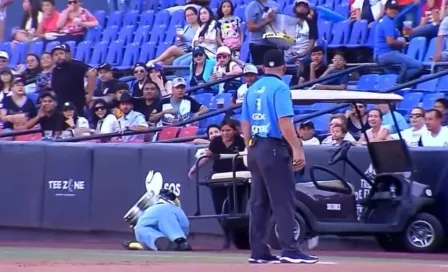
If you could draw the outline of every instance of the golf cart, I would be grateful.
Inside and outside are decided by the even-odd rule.
[[[366,176],[350,158],[351,143],[344,143],[338,147],[330,157],[327,166],[316,165],[307,158],[306,178],[296,184],[296,239],[301,242],[319,235],[358,236],[374,236],[382,247],[388,250],[406,249],[413,252],[428,252],[436,250],[444,243],[444,234],[442,225],[436,217],[428,212],[435,202],[430,186],[413,181],[411,177],[415,170],[406,144],[399,133],[399,139],[379,142],[370,142],[363,127],[372,168],[377,173],[373,176]],[[295,104],[334,103],[360,103],[373,104],[399,102],[403,99],[400,95],[387,93],[358,92],[354,91],[292,90],[292,99]],[[231,187],[228,196],[228,212],[217,215],[201,215],[199,207],[199,193],[197,212],[191,219],[200,218],[216,218],[239,219],[247,217],[242,205],[236,201],[237,197],[235,187],[250,183],[250,172],[238,172],[234,172],[214,174],[207,185],[221,184]],[[371,186],[370,192],[364,199],[357,201],[355,194],[355,180],[346,180],[345,175],[331,169],[338,165],[353,171],[363,180]],[[270,220],[269,244],[272,248],[279,249],[276,221]],[[218,159],[235,159],[246,154],[223,155]],[[237,239],[231,238],[237,246],[244,244],[241,240],[244,235],[240,234]],[[361,206],[361,214],[357,214],[357,205]],[[395,116],[393,116],[395,126],[398,127]],[[197,186],[201,185],[198,178]],[[247,243],[247,233],[244,241]]]

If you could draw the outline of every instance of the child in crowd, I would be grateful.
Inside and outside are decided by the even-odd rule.
[[[332,145],[335,146],[339,146],[344,140],[345,135],[346,137],[347,131],[347,130],[345,126],[339,124],[335,124],[332,128],[331,130],[332,140]]]
[[[233,3],[229,0],[224,0],[221,4],[217,12],[218,22],[217,26],[218,32],[217,39],[220,46],[226,46],[231,49],[233,57],[238,59],[240,50],[243,40],[243,34],[241,30],[241,19],[234,15],[234,7]]]
[[[320,144],[319,140],[315,137],[314,136],[315,134],[314,125],[312,121],[304,121],[306,122],[301,123],[299,127],[297,127],[299,136],[302,141],[303,145],[320,145]]]

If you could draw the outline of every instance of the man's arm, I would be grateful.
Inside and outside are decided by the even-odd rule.
[[[86,73],[87,80],[86,93],[87,91],[86,98],[86,103],[90,103],[92,101],[93,95],[95,89],[96,81],[96,74],[97,74],[95,69],[91,68]]]
[[[247,98],[249,90],[246,93],[246,97],[243,102],[242,105],[242,113],[241,128],[246,146],[249,146],[250,141],[252,137],[251,133],[250,122],[250,115],[247,103]]]
[[[273,21],[274,15],[268,16],[264,19],[258,24],[255,23],[256,17],[256,16],[258,12],[256,5],[259,5],[254,2],[254,4],[250,3],[252,4],[247,5],[246,9],[245,10],[245,15],[247,24],[247,28],[250,32],[254,32],[257,31],[262,28],[266,25]]]

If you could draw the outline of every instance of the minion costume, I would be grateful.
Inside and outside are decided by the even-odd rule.
[[[140,216],[134,227],[135,236],[137,241],[125,242],[124,244],[125,248],[132,250],[147,249],[155,251],[175,250],[180,251],[192,250],[186,239],[189,233],[189,222],[187,217],[184,212],[180,207],[180,202],[175,194],[171,190],[162,189],[159,194],[159,200],[153,205],[148,207]]]

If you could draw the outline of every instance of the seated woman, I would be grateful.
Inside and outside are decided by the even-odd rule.
[[[22,7],[24,11],[24,16],[23,14],[22,20],[20,24],[20,28],[13,32],[13,41],[20,42],[30,41],[36,38],[36,32],[42,20],[43,16],[41,10],[41,5],[39,0],[22,0]]]
[[[11,69],[7,68],[5,68],[0,71],[0,106],[5,96],[11,95],[12,85],[13,87],[14,76],[12,73]],[[1,109],[1,105],[0,107]]]
[[[26,68],[24,72],[22,73],[22,77],[27,81],[35,80],[36,79],[38,75],[42,70],[40,62],[40,58],[36,55],[34,54],[28,54],[26,58]]]
[[[318,84],[314,85],[314,89],[327,90],[345,90],[350,78],[349,74],[345,74],[338,77],[322,82],[322,84]],[[332,61],[333,63],[329,65],[327,69],[321,77],[324,77],[330,74],[338,73],[344,70],[346,62],[343,53],[338,52],[334,54]]]
[[[172,92],[172,82],[167,80],[164,74],[162,65],[156,64],[150,64],[152,65],[148,66],[149,80],[150,81],[154,83],[158,86],[161,96],[165,96],[171,94]]]
[[[215,55],[217,48],[217,30],[216,28],[217,24],[214,18],[213,12],[210,8],[206,6],[201,8],[199,12],[200,26],[192,40],[192,46],[199,46],[205,48],[204,52],[211,58]],[[192,54],[186,54],[174,60],[173,65],[189,65],[192,61]]]
[[[76,108],[74,104],[70,102],[65,102],[62,108],[62,112],[64,116],[65,122],[68,128],[66,131],[62,132],[62,137],[68,138],[82,136],[90,135],[90,130],[89,123],[87,119],[76,114]]]
[[[99,24],[97,19],[86,9],[81,7],[81,0],[69,0],[67,8],[61,12],[57,25],[59,32],[63,35],[58,35],[56,39],[61,42],[74,41],[78,43],[83,40],[85,34],[87,29],[98,26]]]
[[[367,136],[369,142],[382,141],[387,140],[389,136],[389,131],[386,127],[382,126],[382,119],[383,115],[380,109],[373,109],[369,111],[368,116],[368,122],[371,128],[366,131]],[[367,142],[364,134],[361,134],[361,136],[358,142],[363,145],[367,144]]]
[[[352,108],[346,111],[347,123],[347,131],[353,136],[358,140],[362,132],[362,127],[365,126],[368,130],[370,127],[367,120],[367,115],[366,104],[361,103],[357,103],[356,106],[357,109],[361,115],[361,121],[360,119],[355,108],[354,109],[352,105]]]
[[[58,30],[57,23],[59,19],[59,13],[56,9],[54,0],[42,0],[43,19],[37,30],[37,36],[44,39],[51,40],[55,38],[54,35]]]
[[[226,46],[220,46],[217,51],[217,60],[211,80],[216,80],[221,79],[225,77],[234,75],[238,75],[242,73],[242,69],[236,62],[232,60],[232,54],[230,49]],[[241,85],[241,81],[237,79],[224,83],[218,84],[218,90],[220,94],[225,90],[236,90]]]
[[[444,16],[441,13],[442,1],[429,0],[424,3],[421,10],[421,15],[420,24],[415,28],[411,32],[409,36],[410,40],[416,37],[424,37],[430,40],[433,38],[437,37],[439,27],[440,23]]]
[[[177,36],[175,42],[175,44],[171,46],[166,50],[158,57],[148,62],[146,66],[150,66],[155,63],[162,62],[166,65],[172,64],[175,59],[186,54],[187,53],[191,52],[192,41],[196,33],[199,28],[198,19],[198,11],[193,7],[187,7],[184,12],[185,18],[187,23],[184,28],[180,31],[178,30],[176,34]]]
[[[205,83],[210,81],[213,73],[213,69],[215,65],[215,60],[209,59],[205,52],[203,47],[197,46],[193,51],[193,61],[191,65],[190,73],[191,77],[189,83],[190,87],[197,86]],[[211,87],[207,87],[209,88],[204,89],[205,92],[214,92]]]
[[[44,54],[43,52],[40,62],[40,64],[42,71],[37,75],[36,80],[36,91],[40,93],[48,91],[51,91],[51,82],[53,67],[54,69],[54,64],[50,53],[46,52]]]
[[[100,99],[94,101],[92,106],[93,112],[92,114],[93,118],[93,124],[96,129],[89,130],[93,134],[104,134],[116,132],[121,132],[120,126],[118,120],[115,115],[112,114],[110,109],[105,101]]]
[[[220,136],[220,130],[218,125],[214,124],[210,125],[209,125],[206,130],[207,136],[208,139],[195,139],[194,138],[193,143],[197,145],[204,144],[210,144],[211,140],[217,136]]]

